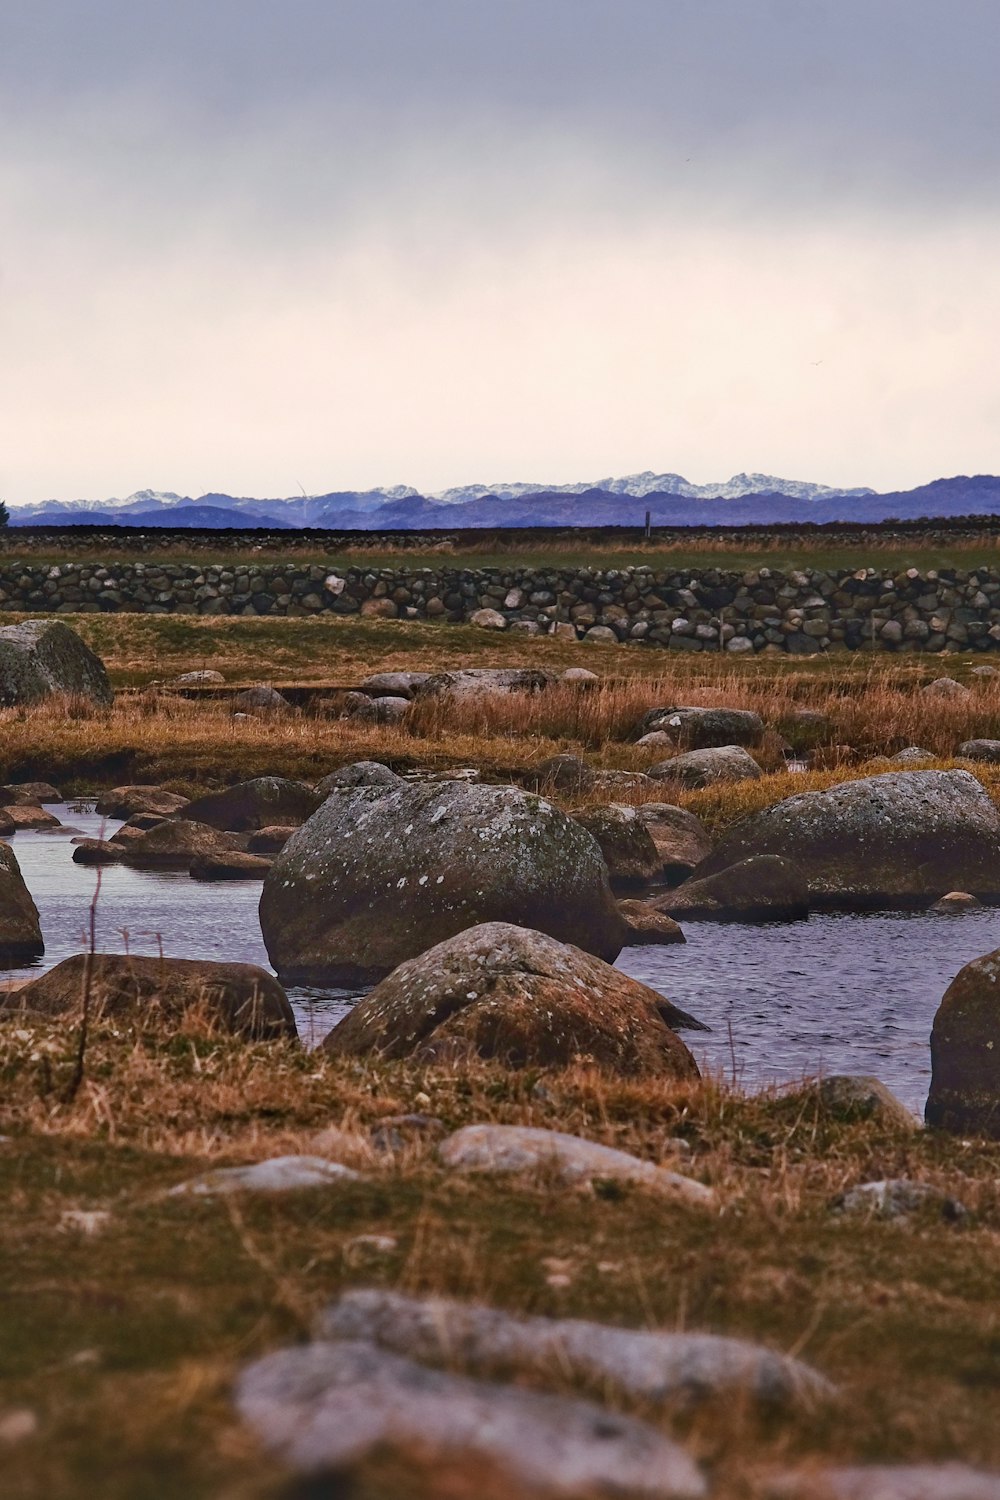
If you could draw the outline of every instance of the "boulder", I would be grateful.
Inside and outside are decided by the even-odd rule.
[[[926,697],[958,702],[963,702],[971,699],[972,695],[971,690],[954,679],[947,677],[943,677],[934,680],[920,689],[920,693]]]
[[[511,693],[537,693],[548,688],[554,680],[554,674],[546,670],[519,668],[470,668],[430,675],[420,687],[420,696],[445,697],[464,700],[492,696],[505,696]]]
[[[314,813],[323,799],[322,794],[305,783],[278,777],[259,777],[195,799],[184,808],[184,817],[217,829],[233,832],[253,831],[276,825],[300,825]]]
[[[654,764],[647,774],[655,781],[670,781],[687,788],[700,788],[718,783],[760,779],[763,774],[758,764],[748,752],[740,746],[730,745],[720,747],[693,750],[679,754],[671,759]]]
[[[967,1211],[963,1205],[939,1188],[931,1184],[905,1179],[887,1179],[859,1184],[838,1196],[833,1205],[834,1212],[887,1219],[900,1219],[922,1214],[927,1216],[955,1221],[966,1216]]]
[[[689,1407],[707,1399],[736,1398],[766,1409],[811,1409],[834,1396],[834,1389],[823,1377],[799,1361],[746,1340],[699,1333],[622,1328],[585,1320],[519,1316],[488,1306],[440,1297],[414,1297],[388,1289],[349,1290],[318,1319],[317,1332],[323,1338],[363,1340],[422,1362],[453,1367],[457,1361],[463,1373],[478,1375],[522,1374],[583,1382],[615,1393],[617,1399],[673,1411],[679,1402]]]
[[[353,705],[349,714],[350,718],[359,722],[379,724],[397,723],[405,716],[410,707],[410,698],[391,696],[368,697],[361,695],[362,701]]]
[[[620,950],[623,933],[599,845],[583,828],[542,799],[512,787],[442,782],[338,789],[278,853],[264,886],[260,908],[261,928],[272,964],[286,979],[298,983],[353,982],[382,977],[402,961],[467,928],[492,920],[535,927],[611,961]]]
[[[499,611],[489,608],[483,608],[473,612],[469,617],[469,623],[480,628],[494,630],[503,630],[507,628],[507,621],[505,616]]]
[[[658,911],[647,902],[634,899],[618,901],[618,909],[626,925],[627,933],[624,943],[625,947],[679,943],[686,941],[683,931],[675,920],[662,912]]]
[[[739,822],[695,872],[700,879],[756,855],[775,854],[798,864],[808,883],[812,906],[853,910],[920,907],[943,890],[965,890],[983,899],[1000,900],[1000,813],[977,779],[967,771],[925,770],[882,774],[839,784],[825,791],[799,793]]]
[[[934,753],[917,746],[907,746],[890,757],[891,762],[905,766],[925,764],[936,759]]]
[[[265,827],[250,834],[247,843],[247,850],[250,854],[265,855],[272,855],[280,851],[291,836],[297,830],[295,826],[274,825]]]
[[[9,965],[34,959],[44,953],[44,947],[37,908],[25,884],[16,858],[9,846],[0,843],[0,964]]]
[[[12,835],[16,832],[16,827],[6,808],[0,808],[0,837],[8,837]]]
[[[469,1465],[489,1495],[531,1496],[533,1500],[577,1500],[581,1496],[620,1496],[635,1500],[701,1500],[707,1493],[705,1482],[684,1449],[646,1424],[577,1397],[476,1380],[416,1363],[360,1340],[318,1341],[266,1355],[245,1369],[236,1384],[236,1409],[260,1442],[290,1468],[319,1478],[309,1493],[323,1494],[323,1476],[345,1475],[371,1454],[399,1456],[409,1471],[431,1477],[448,1461]],[[420,1492],[439,1493],[432,1480]]]
[[[316,790],[323,800],[332,792],[344,787],[371,786],[397,787],[404,784],[403,779],[383,763],[371,761],[362,761],[345,765],[327,776],[317,783]]]
[[[572,754],[560,754],[548,758],[534,765],[525,774],[525,783],[545,793],[550,790],[573,794],[589,789],[594,780],[594,772],[582,758]]]
[[[822,711],[805,708],[796,708],[788,711],[778,720],[777,729],[788,742],[795,753],[802,754],[812,749],[819,743],[830,738],[833,731],[833,725],[828,715]]]
[[[20,830],[32,831],[50,829],[60,826],[60,820],[51,813],[36,805],[18,804],[3,808],[5,824],[12,824],[15,831]]]
[[[259,684],[234,694],[232,702],[232,711],[252,715],[282,712],[291,708],[289,702],[279,691],[268,685]]]
[[[586,689],[600,681],[599,674],[582,667],[570,667],[559,673],[559,681],[565,683],[575,683]]]
[[[869,1075],[831,1074],[810,1081],[789,1093],[787,1097],[800,1107],[809,1105],[825,1118],[845,1123],[870,1123],[895,1131],[911,1134],[917,1129],[918,1123],[915,1117],[878,1078]]]
[[[651,802],[637,806],[635,810],[637,816],[645,825],[656,847],[661,866],[661,875],[667,883],[674,884],[687,877],[712,851],[713,843],[701,822],[693,813],[668,803]]]
[[[33,619],[0,628],[0,707],[34,703],[57,694],[84,697],[101,706],[111,706],[113,695],[103,663],[78,634],[61,621],[46,619]]]
[[[536,931],[494,921],[466,930],[401,964],[366,996],[327,1034],[322,1047],[333,1055],[378,1055],[385,1058],[458,1056],[464,1053],[500,1060],[509,1066],[565,1067],[582,1058],[622,1074],[665,1074],[696,1079],[699,1071],[689,1051],[670,1028],[692,1020],[654,991],[597,958]]]
[[[320,1157],[307,1155],[289,1155],[269,1159],[246,1166],[217,1169],[180,1183],[169,1191],[168,1196],[218,1197],[240,1192],[274,1194],[339,1186],[360,1180],[360,1174],[345,1166]]]
[[[40,805],[47,803],[58,803],[64,800],[59,790],[47,782],[26,782],[9,784],[0,788],[0,805],[7,806],[22,804]]]
[[[296,1037],[294,1017],[285,993],[271,974],[256,965],[111,954],[79,954],[67,959],[0,1002],[4,1011],[22,1011],[53,1017],[78,1011],[88,978],[92,1014],[127,1018],[138,1008],[143,1015],[175,1020],[186,1012],[201,1009],[227,1031],[253,1038]]]
[[[778,856],[752,856],[705,878],[692,878],[651,903],[656,910],[683,920],[739,921],[790,920],[808,915],[810,901],[809,887],[802,872],[794,862]]]
[[[657,879],[661,872],[661,860],[654,840],[634,808],[615,804],[586,808],[576,814],[576,821],[596,838],[608,868],[612,890],[646,886]]]
[[[243,842],[238,835],[220,831],[203,823],[173,818],[147,831],[135,830],[127,841],[116,836],[111,842],[120,842],[125,852],[125,862],[138,868],[189,868],[194,860],[202,856],[227,853],[243,848]]]
[[[932,1077],[925,1113],[926,1124],[952,1132],[1000,1139],[1000,948],[965,965],[947,989],[934,1018],[931,1036]]]
[[[223,685],[225,681],[224,674],[212,669],[202,669],[183,673],[174,679],[174,686],[214,686]]]
[[[765,726],[759,715],[749,710],[683,706],[671,708],[655,708],[644,714],[632,737],[638,739],[656,730],[671,735],[674,743],[686,749],[700,749],[730,746],[751,746],[759,743],[765,732]]]
[[[535,1127],[487,1124],[465,1126],[450,1136],[439,1147],[439,1157],[445,1166],[458,1171],[524,1175],[546,1173],[568,1186],[590,1185],[593,1181],[629,1183],[672,1198],[711,1207],[716,1195],[704,1184],[629,1153],[562,1132]]]
[[[979,762],[994,764],[1000,763],[1000,740],[988,739],[975,739],[960,743],[956,752],[957,757]]]
[[[272,859],[258,854],[238,850],[229,852],[203,855],[196,858],[190,865],[189,873],[192,879],[206,882],[228,880],[263,879],[271,867]]]
[[[103,793],[96,799],[96,813],[116,818],[130,819],[136,813],[149,813],[168,816],[187,806],[189,799],[154,785],[125,785]]]
[[[74,840],[76,846],[72,856],[73,862],[83,865],[100,865],[121,862],[125,860],[125,850],[120,843],[87,837]]]
[[[360,685],[360,691],[374,697],[391,696],[411,699],[427,680],[431,674],[423,672],[399,671],[388,671],[370,675]]]

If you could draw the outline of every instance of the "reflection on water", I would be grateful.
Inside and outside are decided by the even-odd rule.
[[[626,949],[617,966],[655,988],[714,1028],[710,1034],[688,1033],[685,1038],[704,1068],[730,1076],[749,1088],[793,1080],[818,1071],[875,1073],[913,1109],[921,1110],[929,1079],[928,1037],[934,1012],[948,983],[966,962],[1000,946],[1000,912],[989,909],[958,915],[903,913],[814,915],[804,922],[755,925],[687,924],[687,945]],[[114,864],[103,868],[96,916],[97,946],[102,951],[166,955],[268,964],[257,916],[259,882],[196,883],[184,872],[136,871]],[[96,870],[73,864],[70,838],[22,831],[10,841],[40,913],[47,953],[34,970],[47,967],[84,948]],[[314,1045],[347,1010],[358,991],[289,991],[303,1041]],[[120,825],[73,807],[54,806],[54,814],[93,837]]]

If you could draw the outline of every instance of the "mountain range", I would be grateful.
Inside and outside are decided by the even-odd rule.
[[[426,495],[408,486],[264,499],[211,492],[195,498],[162,491],[140,490],[123,499],[51,501],[30,505],[10,504],[10,525],[79,525],[221,529],[238,528],[360,530],[414,530],[515,527],[642,526],[648,509],[654,526],[719,526],[817,523],[1000,514],[1000,477],[989,475],[947,477],[907,491],[878,492],[864,487],[847,489],[744,472],[721,484],[695,485],[678,474],[645,472],[616,478],[552,486],[521,482],[492,485],[473,484]]]

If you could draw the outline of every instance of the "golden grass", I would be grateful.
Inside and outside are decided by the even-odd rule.
[[[40,1418],[38,1436],[4,1452],[4,1495],[141,1500],[187,1496],[279,1500],[282,1478],[234,1422],[227,1395],[235,1370],[261,1352],[300,1339],[314,1313],[346,1286],[374,1285],[484,1299],[515,1311],[746,1335],[803,1355],[843,1387],[843,1403],[828,1412],[762,1424],[740,1408],[665,1421],[711,1469],[718,1500],[746,1500],[760,1493],[755,1476],[791,1460],[961,1457],[1000,1465],[1000,1432],[995,1421],[1000,1147],[826,1118],[810,1094],[743,1096],[712,1080],[703,1085],[617,1080],[582,1067],[544,1077],[487,1066],[378,1065],[210,1035],[192,1018],[168,1035],[123,1021],[95,1028],[84,1085],[71,1105],[58,1102],[73,1063],[73,1019],[63,1023],[13,1022],[0,1027],[0,1249],[0,1356],[6,1404],[29,1407]],[[438,1167],[433,1142],[419,1135],[389,1157],[372,1151],[370,1133],[383,1119],[415,1109],[433,1112],[447,1129],[483,1120],[557,1127],[677,1165],[676,1138],[688,1143],[682,1169],[715,1186],[724,1208],[709,1215],[636,1192],[579,1193],[550,1182],[451,1178]],[[317,1132],[336,1125],[366,1180],[341,1190],[227,1204],[163,1198],[164,1189],[210,1166],[316,1149]],[[829,1211],[832,1197],[855,1182],[899,1174],[935,1183],[963,1200],[972,1217],[956,1228],[925,1217],[908,1226],[840,1220]],[[377,1459],[348,1493],[368,1500],[506,1497],[460,1467],[446,1477]],[[379,1256],[357,1242],[370,1233],[392,1237],[395,1246]],[[107,1215],[81,1228],[80,1213]]]

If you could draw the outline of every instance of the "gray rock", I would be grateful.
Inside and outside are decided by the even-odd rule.
[[[113,701],[113,694],[103,662],[85,643],[78,634],[61,621],[46,619],[33,619],[0,628],[0,707],[34,703],[57,694],[86,698],[101,706],[109,706]]]
[[[843,783],[825,791],[800,793],[743,820],[729,832],[695,874],[701,879],[751,857],[768,853],[790,859],[800,867],[808,883],[812,905],[843,909],[903,908],[921,906],[944,889],[965,890],[983,899],[1000,900],[1000,814],[981,784],[969,772],[927,770],[883,774]]]
[[[662,861],[652,836],[634,808],[615,804],[587,808],[575,814],[576,821],[596,839],[607,865],[612,889],[618,890],[647,885],[659,877],[662,870]]]
[[[0,844],[0,964],[8,965],[37,958],[45,951],[38,911],[25,883],[16,856],[8,845]]]
[[[956,752],[957,756],[965,759],[993,764],[1000,763],[1000,740],[988,739],[975,739],[960,743]]]
[[[623,1182],[697,1205],[710,1206],[716,1202],[714,1192],[705,1185],[630,1154],[576,1136],[535,1127],[483,1124],[464,1127],[446,1139],[438,1149],[443,1164],[456,1171],[525,1174],[543,1171],[552,1174],[566,1185],[577,1186],[597,1180]]]
[[[935,1015],[931,1037],[932,1078],[925,1113],[926,1124],[958,1133],[980,1135],[1000,1140],[1000,948],[964,966],[948,988]]]
[[[168,1196],[223,1196],[238,1192],[273,1194],[342,1185],[360,1180],[360,1174],[348,1167],[317,1156],[301,1155],[287,1155],[240,1167],[218,1169],[181,1183],[170,1190]]]
[[[728,1395],[769,1408],[811,1407],[834,1396],[833,1387],[808,1366],[745,1340],[693,1333],[635,1331],[582,1320],[515,1316],[494,1308],[437,1297],[421,1299],[388,1290],[348,1291],[320,1317],[316,1333],[322,1338],[363,1340],[425,1363],[456,1365],[466,1374],[485,1375],[528,1372],[591,1382],[628,1400],[673,1408],[678,1401],[691,1404]]]
[[[840,1120],[873,1122],[885,1127],[910,1133],[917,1129],[918,1121],[878,1078],[868,1075],[832,1074],[815,1080],[796,1092],[795,1097],[804,1100],[812,1097],[824,1114]]]
[[[289,701],[278,691],[271,686],[260,684],[236,693],[232,702],[232,711],[254,715],[265,713],[281,712],[290,709]]]
[[[404,784],[402,778],[382,763],[371,761],[362,761],[345,765],[327,776],[317,783],[316,790],[324,800],[332,792],[345,787],[374,786],[398,787]]]
[[[335,790],[278,855],[265,883],[260,906],[261,928],[271,961],[281,975],[300,983],[353,981],[382,977],[403,961],[468,928],[493,920],[535,928],[612,961],[620,950],[623,933],[599,845],[584,829],[542,799],[514,788],[451,782]]]
[[[889,758],[891,762],[901,765],[916,765],[932,761],[937,758],[934,753],[917,746],[909,746],[902,749]]]
[[[184,818],[221,830],[232,832],[254,831],[268,826],[301,824],[313,814],[322,801],[322,794],[305,783],[280,777],[259,777],[195,799],[184,808]]]
[[[889,1179],[859,1184],[842,1195],[835,1204],[836,1210],[842,1213],[868,1215],[885,1219],[904,1218],[930,1211],[942,1218],[953,1221],[965,1216],[967,1211],[961,1203],[933,1185],[904,1179]]]
[[[716,748],[697,749],[679,754],[671,759],[658,763],[650,768],[648,774],[654,781],[670,781],[687,788],[698,788],[718,783],[760,779],[762,772],[758,764],[746,750],[739,746],[730,745]]]
[[[637,727],[634,737],[638,738],[654,731],[660,731],[671,735],[675,743],[686,749],[701,749],[728,746],[751,746],[759,743],[765,731],[765,726],[759,715],[752,711],[706,707],[681,706],[670,708],[655,708],[645,714]]]
[[[380,724],[396,723],[402,720],[410,708],[411,699],[400,696],[379,696],[370,698],[365,698],[351,709],[349,717],[360,722]]]
[[[699,819],[691,812],[667,803],[655,802],[639,805],[635,810],[637,816],[646,826],[652,838],[660,860],[662,877],[670,884],[687,877],[712,851],[713,843]]]
[[[809,888],[802,872],[794,862],[780,857],[764,855],[749,858],[704,878],[696,876],[651,902],[654,908],[677,919],[731,921],[792,920],[807,915],[810,903]]]
[[[581,758],[572,754],[560,754],[548,758],[531,767],[525,776],[526,783],[541,791],[556,790],[571,793],[584,791],[594,783],[594,773],[589,765]]]
[[[504,696],[511,693],[535,693],[546,690],[555,679],[553,673],[539,669],[509,668],[470,668],[434,674],[425,681],[420,690],[421,696],[443,696],[455,699],[472,699],[485,696]]]
[[[597,684],[600,680],[599,675],[587,669],[580,667],[571,667],[564,670],[559,677],[560,681],[566,683],[575,683],[585,687],[591,684]]]
[[[373,674],[365,679],[360,685],[360,690],[373,697],[390,696],[412,699],[428,679],[431,674],[423,672],[399,671],[389,671]]]
[[[905,1466],[873,1465],[808,1470],[800,1474],[781,1475],[773,1481],[767,1492],[771,1500],[1000,1500],[1000,1474],[975,1469],[959,1463]]]
[[[1000,671],[994,666],[985,664],[971,668],[971,675],[980,678],[992,678],[1000,676]]]
[[[402,963],[329,1032],[321,1047],[334,1054],[436,1057],[467,1054],[499,1058],[510,1066],[566,1067],[582,1057],[623,1074],[665,1074],[696,1079],[698,1066],[671,1027],[690,1025],[693,1020],[654,991],[590,955],[543,934],[510,924],[491,923],[471,928]]]
[[[224,675],[216,670],[205,669],[186,672],[174,679],[174,685],[181,686],[208,686],[223,685],[225,681]]]
[[[419,1452],[427,1462],[466,1455],[493,1470],[510,1486],[510,1492],[573,1500],[590,1493],[655,1500],[699,1500],[707,1493],[703,1478],[684,1450],[646,1425],[582,1399],[483,1382],[423,1366],[364,1342],[318,1342],[272,1354],[252,1364],[239,1378],[235,1396],[238,1412],[265,1446],[297,1470],[309,1473],[347,1469],[374,1451]]]
[[[954,701],[963,701],[972,698],[971,690],[954,679],[947,677],[942,677],[931,682],[920,689],[921,694],[928,697]]]
[[[473,612],[469,617],[469,623],[480,628],[494,630],[503,630],[507,628],[507,621],[505,616],[499,611],[489,608],[483,608]]]

